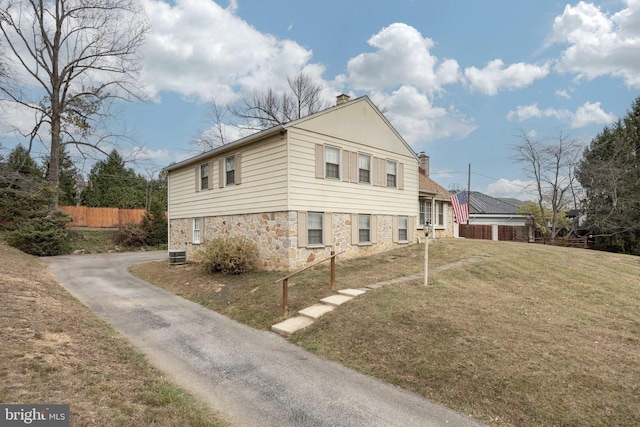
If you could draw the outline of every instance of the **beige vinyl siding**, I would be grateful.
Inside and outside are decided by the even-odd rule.
[[[367,213],[418,216],[418,174],[417,162],[414,156],[406,156],[347,141],[343,141],[320,134],[311,133],[303,130],[290,128],[288,134],[290,145],[289,151],[290,185],[289,189],[290,195],[289,210],[355,213]],[[372,183],[376,172],[380,175],[380,184],[374,185],[352,183],[350,179],[330,180],[316,177],[316,152],[319,151],[316,144],[324,144],[342,148],[341,156],[347,151],[355,153],[363,151],[372,156]],[[386,159],[391,159],[404,164],[402,181],[404,190],[386,187]],[[341,162],[341,177],[348,177],[349,162]],[[403,144],[398,140],[399,151],[403,151]],[[373,165],[376,161],[380,163],[376,169]]]
[[[322,114],[315,115],[312,119],[303,121],[295,126],[317,135],[331,135],[340,141],[358,141],[373,148],[389,153],[399,153],[404,156],[415,158],[411,149],[401,140],[399,136],[381,114],[363,99],[359,102],[345,105],[344,107]],[[354,151],[362,150],[362,148],[355,148]]]
[[[224,153],[210,160],[210,175],[215,180],[210,190],[195,192],[195,167],[189,166],[171,172],[169,183],[169,208],[170,218],[201,217],[223,215],[270,212],[287,210],[287,155],[286,140],[278,135],[265,141],[242,148],[229,153]],[[220,188],[220,165],[219,160],[240,152],[241,165],[236,164],[236,175],[240,174],[241,185],[233,185]]]

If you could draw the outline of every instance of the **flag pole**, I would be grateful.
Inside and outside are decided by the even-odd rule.
[[[468,168],[468,177],[467,196],[467,201],[469,214],[467,218],[467,234],[468,232],[469,223],[471,211],[470,194],[470,185],[471,167],[471,163],[469,163]]]

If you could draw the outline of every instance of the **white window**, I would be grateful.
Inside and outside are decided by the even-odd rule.
[[[431,204],[431,200],[421,200],[420,203],[420,225],[424,225],[426,220],[430,221],[429,222],[429,223],[433,223]]]
[[[402,242],[404,242],[408,241],[408,217],[406,216],[402,216],[398,217],[398,240]]]
[[[231,185],[235,184],[235,175],[236,165],[235,154],[234,156],[230,156],[225,159],[226,184],[227,185]]]
[[[359,243],[371,243],[371,215],[359,215],[358,222],[358,229]]]
[[[386,175],[387,187],[397,188],[397,162],[387,160],[386,163]]]
[[[444,226],[444,202],[440,201],[436,203],[437,217],[436,225],[440,226]]]
[[[200,165],[200,188],[201,190],[208,189],[209,171],[209,165],[210,164],[207,163]]]
[[[340,149],[333,147],[325,147],[325,178],[331,178],[340,179]]]
[[[200,218],[194,218],[193,221],[193,237],[192,242],[195,244],[200,244],[201,242],[201,229]]]
[[[323,213],[309,212],[307,219],[307,241],[308,245],[323,245]]]
[[[370,178],[371,164],[371,156],[363,154],[358,154],[358,183],[364,183],[371,184]]]

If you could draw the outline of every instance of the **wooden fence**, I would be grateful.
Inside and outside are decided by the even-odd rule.
[[[132,223],[139,224],[144,216],[146,211],[142,209],[100,208],[80,206],[60,206],[59,209],[64,212],[72,218],[72,222],[66,225],[73,227],[85,227],[106,228],[117,227]]]
[[[589,249],[589,242],[586,236],[584,237],[559,237],[553,240],[550,240],[545,237],[537,238],[535,239],[535,243],[558,246],[567,247],[573,247]]]
[[[499,241],[520,241],[524,242],[528,241],[528,234],[527,227],[519,226],[513,226],[499,225],[497,232],[498,233],[497,237]],[[459,236],[474,239],[492,240],[492,225],[473,225],[459,224]]]
[[[553,240],[543,237],[536,236],[534,240],[529,240],[528,227],[516,226],[510,226],[498,225],[498,233],[497,237],[499,241],[511,241],[528,242],[549,245],[568,247],[589,248],[589,242],[586,237],[559,237]],[[473,225],[459,224],[459,236],[471,239],[477,239],[492,240],[492,226],[488,225]]]

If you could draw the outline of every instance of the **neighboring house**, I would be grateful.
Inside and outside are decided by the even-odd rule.
[[[294,121],[265,130],[168,167],[168,194],[169,250],[182,249],[192,256],[203,244],[217,236],[246,236],[259,246],[259,268],[270,270],[292,270],[329,256],[332,251],[346,251],[340,258],[350,258],[377,253],[415,242],[418,217],[418,157],[367,96],[351,100],[345,95],[340,95],[336,106]]]
[[[510,204],[514,206],[518,209],[519,209],[523,206],[525,202],[521,200],[513,198],[498,198],[499,201],[505,202]]]
[[[429,157],[420,152],[419,158],[420,162],[419,173],[419,220],[418,227],[420,231],[419,235],[423,233],[423,226],[428,219],[434,232],[430,235],[431,238],[454,237],[454,216],[450,201],[451,193],[431,179],[429,176]]]
[[[527,215],[516,214],[519,208],[515,203],[498,199],[476,191],[471,191],[469,197],[469,213],[470,215],[469,224],[472,230],[466,231],[459,230],[457,234],[461,237],[468,236],[466,237],[481,238],[495,240],[527,240],[528,232],[525,228],[527,225]],[[466,224],[458,224],[459,229],[465,229]],[[478,237],[477,230],[482,231],[482,237]],[[476,234],[472,235],[475,230]]]

